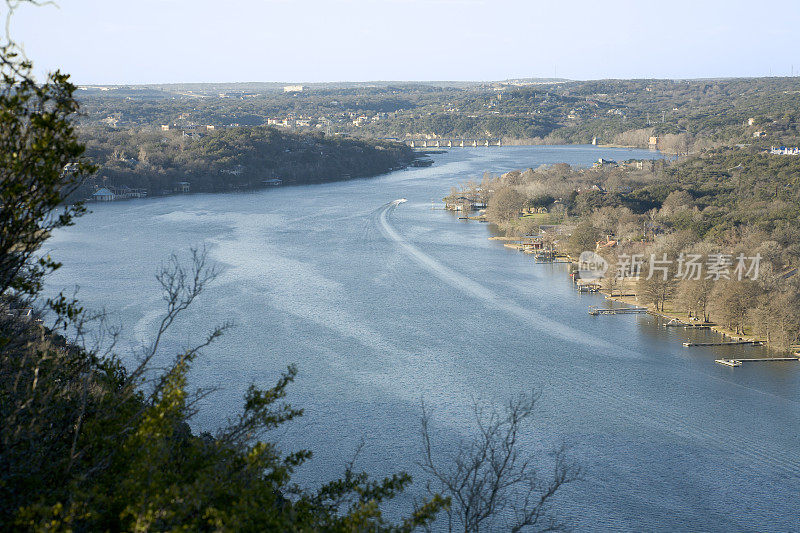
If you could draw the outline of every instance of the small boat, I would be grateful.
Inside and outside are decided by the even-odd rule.
[[[732,359],[719,359],[715,360],[715,364],[716,363],[732,367],[738,367],[742,365],[742,362],[738,360]]]

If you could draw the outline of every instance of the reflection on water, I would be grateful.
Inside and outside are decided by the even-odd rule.
[[[506,147],[456,150],[434,156],[434,167],[397,172],[375,179],[276,189],[245,194],[182,196],[98,205],[74,227],[58,233],[51,242],[52,253],[65,265],[51,280],[50,289],[80,285],[79,297],[89,306],[106,306],[124,325],[128,344],[143,340],[155,326],[160,300],[153,274],[159,261],[173,251],[204,243],[213,259],[224,265],[225,273],[178,326],[166,347],[175,351],[219,321],[232,318],[238,326],[198,361],[191,376],[195,385],[222,387],[195,419],[196,428],[213,429],[240,407],[243,390],[252,382],[269,387],[286,364],[297,363],[301,372],[289,399],[307,414],[278,435],[285,449],[311,448],[316,458],[298,476],[306,484],[337,476],[362,437],[367,444],[359,466],[376,474],[405,469],[418,476],[420,399],[432,407],[435,425],[448,443],[469,431],[469,404],[474,396],[497,402],[524,389],[539,388],[543,393],[536,431],[524,437],[531,450],[565,442],[586,470],[586,480],[571,487],[558,504],[562,515],[579,529],[668,530],[799,530],[795,499],[800,490],[800,363],[754,363],[733,369],[714,364],[714,358],[760,354],[761,347],[683,348],[682,342],[716,337],[711,332],[663,327],[663,321],[647,315],[588,316],[589,305],[607,305],[601,296],[574,292],[564,264],[536,264],[534,259],[488,239],[492,227],[431,208],[431,202],[471,177],[557,162],[588,165],[599,157],[623,160],[652,153],[587,147]],[[397,198],[408,198],[406,204],[390,205]]]

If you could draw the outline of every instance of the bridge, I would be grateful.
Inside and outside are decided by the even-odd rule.
[[[483,139],[409,139],[405,140],[406,144],[413,148],[443,148],[466,147],[493,146],[502,146],[502,139],[491,139],[485,138]]]

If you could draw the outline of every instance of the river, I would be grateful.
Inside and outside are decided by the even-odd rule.
[[[184,256],[190,246],[206,246],[211,259],[222,267],[222,273],[178,324],[164,346],[171,355],[220,321],[233,320],[237,325],[194,364],[191,385],[219,387],[194,419],[195,430],[213,430],[239,409],[243,392],[251,382],[267,388],[290,362],[301,371],[288,399],[306,415],[275,433],[285,450],[312,449],[315,457],[298,472],[298,480],[309,485],[338,475],[362,439],[365,445],[356,465],[376,475],[405,470],[418,475],[420,401],[430,407],[442,454],[471,429],[471,402],[500,403],[521,391],[541,391],[535,424],[525,436],[524,447],[539,454],[563,443],[584,470],[584,480],[569,486],[557,500],[558,515],[579,530],[800,531],[800,363],[755,363],[732,369],[713,363],[721,354],[757,353],[758,348],[720,349],[682,347],[684,340],[715,337],[713,333],[670,329],[649,315],[588,316],[588,306],[603,303],[602,296],[576,294],[562,264],[543,265],[492,240],[486,224],[464,221],[438,208],[451,187],[481,175],[560,162],[587,166],[600,157],[619,160],[652,156],[652,152],[582,146],[461,148],[433,156],[436,165],[368,179],[231,194],[199,194],[91,205],[91,213],[53,236],[46,248],[65,265],[49,279],[48,292],[79,287],[78,297],[88,308],[103,308],[124,328],[117,349],[125,353],[150,337],[163,307],[154,273],[172,251]],[[398,506],[422,489],[419,482]]]

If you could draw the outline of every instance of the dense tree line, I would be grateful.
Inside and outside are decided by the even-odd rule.
[[[190,181],[192,191],[223,191],[261,186],[263,180],[276,177],[287,183],[312,183],[376,175],[407,165],[415,158],[411,149],[399,143],[376,141],[369,142],[340,136],[326,136],[322,134],[301,134],[282,131],[272,127],[260,126],[249,128],[241,127],[201,133],[195,138],[183,136],[181,131],[161,131],[113,130],[101,127],[81,128],[80,137],[87,148],[87,153],[99,166],[98,173],[89,180],[85,193],[90,193],[93,187],[104,185],[146,188],[151,195],[172,191],[177,182]]]

